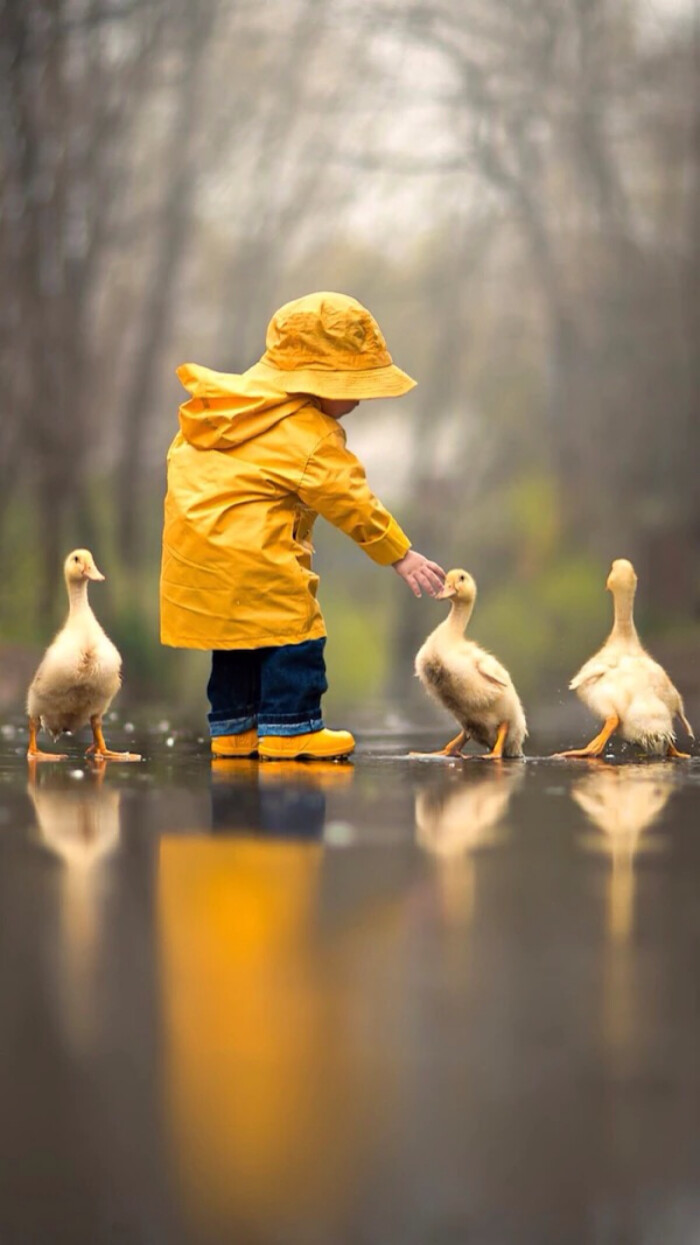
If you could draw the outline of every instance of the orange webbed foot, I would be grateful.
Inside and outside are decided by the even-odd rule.
[[[691,759],[691,754],[679,751],[672,742],[668,747],[666,755],[670,759]]]
[[[584,748],[568,750],[551,754],[551,759],[585,759],[596,760],[601,758],[602,749],[591,750],[589,747]]]
[[[584,747],[580,749],[573,749],[553,754],[553,759],[595,759],[601,756],[610,737],[621,723],[618,715],[611,715],[606,721],[600,733]]]
[[[40,727],[40,719],[31,717],[30,716],[28,725],[29,733],[27,756],[28,762],[60,761],[67,760],[68,754],[56,754],[43,752],[37,745],[37,734]]]
[[[413,752],[409,753],[409,757],[434,756],[460,756],[462,748],[468,738],[466,731],[461,731],[455,738],[450,741],[441,749],[429,752]]]
[[[90,721],[93,734],[93,742],[87,749],[85,755],[93,757],[97,760],[111,760],[127,762],[135,762],[143,760],[141,755],[127,752],[117,752],[108,748],[105,742],[101,722],[100,715],[94,715]]]
[[[503,760],[503,750],[508,728],[508,724],[504,722],[499,725],[495,742],[490,752],[478,756],[473,759],[479,760],[498,761]]]
[[[118,752],[105,747],[100,748],[93,744],[86,749],[85,756],[97,761],[113,760],[127,762],[137,762],[143,759],[141,754],[134,754],[127,752]]]

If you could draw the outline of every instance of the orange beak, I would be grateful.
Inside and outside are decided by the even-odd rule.
[[[456,589],[445,585],[442,590],[436,595],[435,599],[440,600],[450,599],[456,595]]]

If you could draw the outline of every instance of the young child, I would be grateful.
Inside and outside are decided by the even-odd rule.
[[[318,579],[311,568],[311,529],[318,513],[345,532],[379,565],[393,567],[417,596],[440,592],[446,575],[440,566],[411,549],[408,537],[369,489],[361,463],[346,447],[346,436],[338,421],[363,399],[397,396],[409,391],[416,382],[394,365],[376,321],[359,302],[343,294],[318,292],[288,303],[274,315],[268,327],[265,352],[260,361],[241,375],[219,373],[191,363],[180,367],[177,374],[192,398],[180,406],[180,429],[169,450],[161,580],[161,639],[165,645],[212,650],[209,720],[213,755],[272,759],[346,757],[356,742],[350,732],[325,729],[320,700],[327,687],[324,662],[325,626],[316,598]]]

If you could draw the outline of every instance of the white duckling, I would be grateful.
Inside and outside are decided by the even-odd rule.
[[[633,606],[638,578],[632,565],[627,559],[616,559],[612,565],[605,587],[614,595],[614,624],[611,632],[601,649],[580,669],[569,685],[596,717],[605,720],[602,729],[585,747],[555,754],[564,757],[583,758],[600,756],[613,732],[618,732],[624,740],[641,745],[649,754],[685,759],[690,755],[676,750],[673,718],[678,715],[690,737],[694,738],[693,730],[685,716],[682,698],[664,670],[643,648],[634,625]]]
[[[136,754],[113,752],[107,748],[102,731],[102,719],[121,684],[121,656],[93,614],[87,598],[88,581],[104,581],[88,549],[76,549],[65,559],[64,572],[69,598],[69,612],[65,624],[47,650],[29,688],[27,700],[29,723],[28,758],[32,760],[66,760],[65,754],[42,753],[37,747],[37,733],[41,725],[55,738],[64,732],[73,732],[90,723],[94,740],[86,752],[98,758],[132,761],[142,759]]]
[[[436,599],[451,599],[452,605],[448,617],[429,636],[415,658],[415,672],[426,690],[455,716],[461,727],[460,733],[439,751],[437,755],[458,755],[466,741],[472,738],[490,749],[483,759],[497,759],[522,756],[522,745],[528,731],[523,709],[508,672],[491,654],[463,635],[472,613],[477,593],[475,581],[466,570],[454,569],[447,573],[444,588]]]

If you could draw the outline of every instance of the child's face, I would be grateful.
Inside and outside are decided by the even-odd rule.
[[[357,400],[336,400],[320,398],[319,401],[322,411],[326,414],[334,418],[338,419],[349,413],[357,407],[359,403]]]

